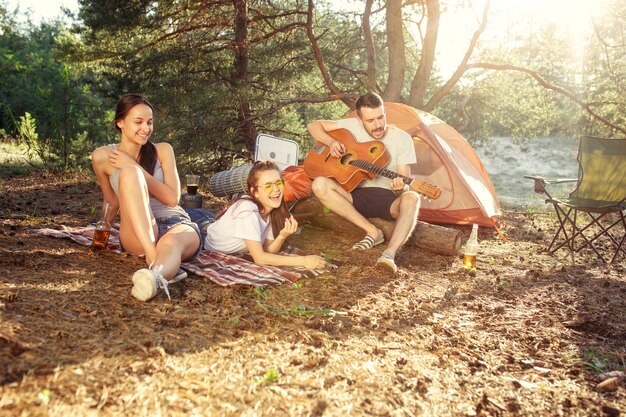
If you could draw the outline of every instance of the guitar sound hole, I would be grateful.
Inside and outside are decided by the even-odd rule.
[[[352,154],[348,153],[346,153],[340,158],[340,162],[343,166],[344,165],[348,164],[351,158],[352,158]]]
[[[373,146],[369,148],[369,152],[372,154],[374,154],[378,152],[378,150],[377,146]]]

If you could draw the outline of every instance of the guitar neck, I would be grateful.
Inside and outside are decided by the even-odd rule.
[[[359,168],[376,174],[387,178],[392,179],[399,177],[407,184],[411,184],[414,178],[407,177],[396,172],[380,167],[368,162],[360,160],[352,160],[348,163]]]

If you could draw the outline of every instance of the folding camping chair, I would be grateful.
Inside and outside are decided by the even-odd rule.
[[[535,192],[547,195],[545,202],[553,204],[559,221],[559,226],[548,248],[548,253],[553,254],[559,249],[567,246],[572,255],[587,247],[591,248],[601,260],[608,262],[602,254],[601,241],[608,242],[608,247],[615,250],[609,263],[613,263],[620,253],[626,256],[626,139],[611,139],[583,136],[580,141],[578,156],[579,174],[577,179],[562,179],[550,180],[537,176],[524,176],[534,180]],[[546,185],[564,182],[577,182],[576,188],[565,198],[555,198],[546,189]]]

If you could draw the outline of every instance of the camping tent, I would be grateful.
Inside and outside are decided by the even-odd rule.
[[[431,114],[403,104],[393,103],[385,103],[385,110],[388,124],[392,124],[410,134],[413,139],[417,157],[417,163],[411,167],[411,176],[438,186],[443,192],[437,200],[422,200],[419,216],[420,220],[432,223],[447,224],[475,224],[494,227],[501,212],[492,183],[478,156],[464,137],[451,127]],[[356,117],[356,113],[352,112],[345,117]]]

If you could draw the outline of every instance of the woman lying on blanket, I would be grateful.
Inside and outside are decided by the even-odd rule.
[[[92,153],[92,164],[105,201],[112,205],[114,215],[120,211],[120,243],[125,250],[137,255],[145,255],[148,268],[138,270],[132,277],[133,287],[131,293],[137,299],[145,301],[155,296],[158,288],[163,288],[169,298],[168,284],[185,278],[187,274],[179,269],[181,262],[194,256],[201,248],[200,232],[196,224],[191,221],[187,213],[177,204],[180,197],[180,182],[172,147],[166,143],[153,143],[149,140],[153,131],[153,106],[141,95],[129,94],[122,97],[116,106],[115,127],[120,133],[120,143],[98,148]]]
[[[315,255],[301,256],[290,256],[277,254],[287,238],[297,230],[297,221],[291,216],[283,199],[284,182],[277,166],[272,161],[257,161],[251,169],[247,179],[248,192],[238,199],[233,201],[225,210],[218,214],[218,220],[208,226],[204,245],[205,249],[228,254],[248,251],[256,264],[283,266],[302,266],[310,269],[323,268],[326,264],[323,258]]]

